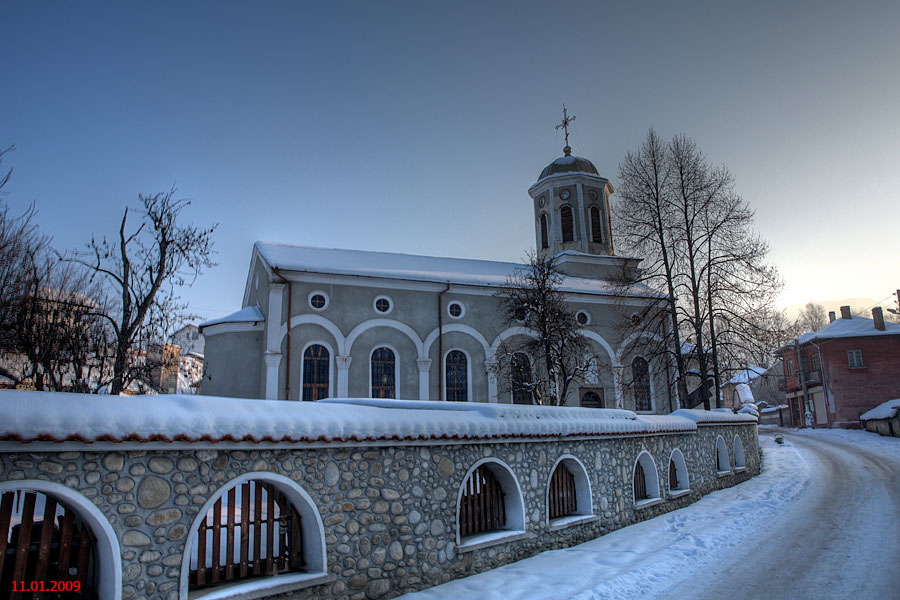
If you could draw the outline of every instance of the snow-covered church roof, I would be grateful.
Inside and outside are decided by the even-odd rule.
[[[497,261],[416,255],[397,253],[326,248],[258,241],[255,245],[256,250],[270,268],[288,271],[393,279],[492,287],[505,287],[510,276],[527,268],[524,264]],[[604,295],[652,297],[658,295],[642,284],[634,284],[628,287],[627,294],[623,294],[624,286],[618,282],[569,276],[563,276],[560,288],[562,292]]]

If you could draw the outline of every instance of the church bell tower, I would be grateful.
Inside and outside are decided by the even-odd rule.
[[[533,201],[536,247],[539,257],[546,258],[562,255],[560,262],[571,261],[576,255],[610,256],[614,255],[609,206],[609,197],[615,190],[607,179],[600,176],[595,166],[587,159],[572,155],[572,150],[568,143],[568,127],[575,117],[568,115],[564,105],[562,122],[556,128],[564,130],[566,144],[562,155],[543,169],[536,183],[529,188],[528,192]]]

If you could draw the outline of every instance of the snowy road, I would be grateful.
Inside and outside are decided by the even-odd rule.
[[[792,435],[785,431],[786,438],[798,448],[800,456],[809,463],[814,474],[803,493],[761,530],[750,548],[729,554],[727,559],[707,572],[706,581],[695,580],[660,597],[738,600],[764,598],[900,598],[900,457],[838,438],[834,434],[855,432],[805,432]]]
[[[785,432],[786,444],[780,447],[771,440],[777,429],[760,429],[764,454],[762,475],[740,485],[708,495],[689,507],[619,530],[576,547],[549,552],[490,571],[402,597],[406,600],[447,600],[453,598],[579,600],[642,598],[674,599],[689,598],[738,600],[764,598],[900,598],[900,439],[885,438],[863,431],[797,430]]]

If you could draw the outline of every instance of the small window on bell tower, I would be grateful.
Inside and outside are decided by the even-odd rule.
[[[574,241],[574,225],[571,207],[567,206],[563,206],[560,210],[561,231],[563,243]]]
[[[548,231],[546,214],[541,214],[540,219],[541,248],[545,249],[549,248],[548,237]]]
[[[602,229],[601,224],[600,211],[598,207],[592,206],[590,210],[591,231],[592,241],[596,243],[603,243],[602,234]]]

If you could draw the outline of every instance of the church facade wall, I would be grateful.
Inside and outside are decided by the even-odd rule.
[[[303,527],[321,528],[325,562],[323,575],[280,589],[285,598],[385,599],[493,568],[548,550],[572,546],[620,528],[690,504],[710,492],[731,486],[760,473],[759,447],[755,423],[699,424],[696,431],[666,434],[469,442],[289,445],[271,444],[111,443],[100,449],[67,441],[41,447],[7,442],[0,450],[0,477],[5,489],[33,489],[48,483],[62,486],[102,511],[121,549],[119,570],[122,598],[187,599],[185,572],[192,546],[193,527],[210,502],[234,482],[269,477],[300,489],[319,519],[304,518]],[[473,466],[486,460],[510,470],[523,508],[523,530],[485,544],[473,544],[459,537],[458,511],[461,485]],[[563,456],[583,467],[590,491],[589,513],[568,523],[551,523],[548,517],[547,490],[552,470]],[[641,455],[649,456],[657,471],[658,498],[635,503],[633,481],[634,465]],[[689,482],[686,490],[669,490],[668,463],[677,448],[685,460]],[[723,470],[716,460],[716,440],[724,439],[730,470]],[[101,579],[116,570],[108,557],[98,564]],[[737,463],[737,437],[744,454],[743,466]]]
[[[260,386],[264,379],[264,371],[261,358],[264,347],[262,332],[256,331],[236,331],[218,334],[215,343],[205,348],[204,364],[205,370],[202,385],[203,393],[209,395],[218,395],[247,398],[258,398],[260,394]],[[223,367],[210,369],[211,364]]]
[[[467,356],[468,401],[511,402],[510,384],[490,371],[500,335],[516,324],[505,323],[498,298],[488,289],[433,285],[428,289],[405,289],[402,283],[396,287],[297,281],[290,284],[292,297],[288,299],[288,285],[282,283],[276,309],[282,316],[276,328],[266,323],[262,340],[249,334],[211,334],[202,394],[231,396],[238,389],[243,397],[267,397],[267,359],[277,364],[277,398],[301,399],[304,349],[318,341],[329,350],[329,396],[369,397],[371,393],[371,358],[373,350],[385,344],[396,353],[396,385],[399,399],[445,399],[441,378],[448,351],[459,349]],[[580,389],[601,389],[605,407],[636,408],[629,389],[631,356],[640,347],[628,339],[620,324],[627,321],[630,308],[614,298],[595,303],[575,297],[570,300],[573,311],[585,311],[591,319],[585,328],[598,368],[598,376],[570,389],[567,405],[580,405]],[[650,359],[652,413],[665,414],[675,409],[666,366],[659,358]],[[265,300],[259,308],[269,319],[272,283],[265,280],[253,284],[249,299]],[[310,297],[316,294],[324,295],[328,303],[319,310],[310,305]],[[392,308],[385,314],[375,309],[376,298],[388,298]],[[446,308],[454,302],[463,306],[463,315],[455,319]],[[291,306],[290,352],[287,348],[287,306]],[[442,339],[438,341],[438,294],[441,298]],[[284,385],[289,361],[290,365],[289,392]],[[544,366],[532,363],[532,368],[541,372]],[[277,338],[274,344],[268,339],[271,334]]]

